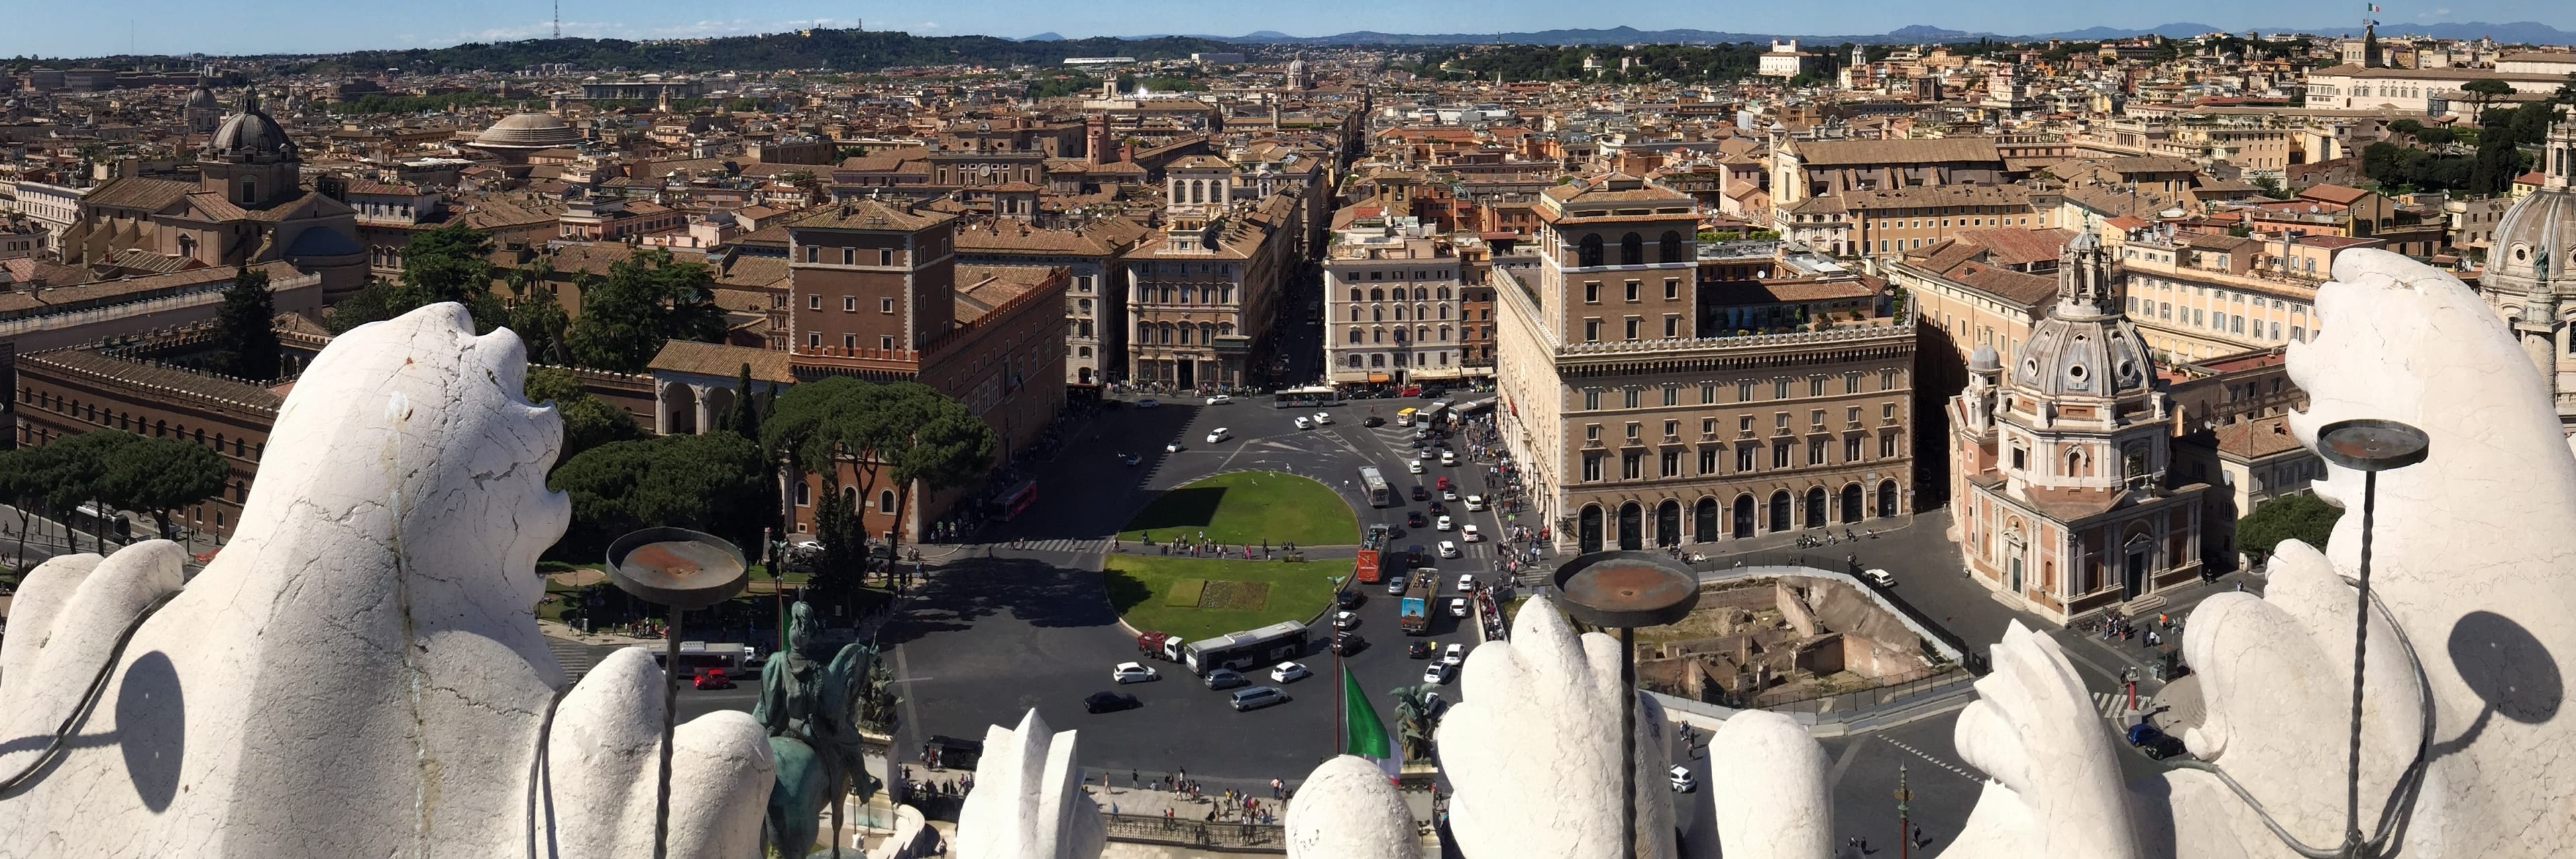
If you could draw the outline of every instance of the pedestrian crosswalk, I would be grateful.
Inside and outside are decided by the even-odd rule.
[[[2126,692],[2096,692],[2090,693],[2098,711],[2103,718],[2116,721],[2121,719],[2128,708],[2129,698]]]
[[[616,648],[589,644],[548,636],[544,638],[547,646],[563,669],[568,681],[577,681]]]
[[[1036,551],[1082,553],[1103,551],[1108,547],[1109,541],[1105,539],[1048,539],[1026,541],[1013,548],[1025,551]]]

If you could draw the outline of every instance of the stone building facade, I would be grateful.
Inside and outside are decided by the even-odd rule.
[[[1409,384],[1458,378],[1464,371],[1461,330],[1463,326],[1460,259],[1450,243],[1416,218],[1408,216],[1358,221],[1335,236],[1324,261],[1325,361],[1328,379],[1335,385]]]

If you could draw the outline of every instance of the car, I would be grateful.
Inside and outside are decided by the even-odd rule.
[[[1336,606],[1341,609],[1353,609],[1365,603],[1365,593],[1355,588],[1338,590],[1336,596]]]
[[[1696,789],[1695,776],[1684,766],[1675,765],[1669,768],[1669,777],[1671,788],[1675,793],[1693,793]]]
[[[1385,420],[1381,417],[1372,415],[1363,419],[1362,425],[1367,428],[1376,428],[1385,425]]]
[[[1452,518],[1446,515],[1441,515],[1435,521],[1435,529],[1444,532],[1454,530],[1454,524]]]
[[[1206,443],[1215,444],[1227,440],[1230,436],[1230,429],[1225,427],[1219,427],[1209,433],[1205,438]]]
[[[1438,545],[1438,550],[1440,557],[1445,559],[1462,557],[1456,542],[1443,540]]]
[[[1440,490],[1440,496],[1443,501],[1457,501],[1460,497],[1454,488],[1445,487]]]
[[[693,677],[692,684],[696,690],[723,689],[734,688],[736,684],[723,668],[700,668]]]
[[[1231,404],[1235,401],[1230,395],[1219,394],[1210,396],[1205,399],[1205,404],[1211,406]]]
[[[1412,438],[1419,441],[1429,438],[1430,432],[1428,428],[1417,428],[1413,434]]]
[[[1407,460],[1407,467],[1408,473],[1415,474],[1421,474],[1425,472],[1425,466],[1420,460]]]
[[[1293,662],[1284,662],[1274,666],[1269,675],[1273,682],[1282,683],[1287,683],[1307,677],[1310,673],[1306,667],[1301,664]]]
[[[1487,505],[1483,497],[1479,495],[1467,495],[1463,500],[1466,510],[1473,512],[1485,510]]]
[[[1120,684],[1151,681],[1159,679],[1159,673],[1156,668],[1135,662],[1127,662],[1117,665],[1113,670],[1113,682]]]
[[[1407,511],[1406,518],[1407,527],[1418,528],[1428,527],[1428,518],[1420,511]]]
[[[1126,466],[1135,466],[1141,464],[1141,456],[1130,453],[1121,453],[1117,455]]]
[[[1410,491],[1410,497],[1415,501],[1426,501],[1430,499],[1429,488],[1418,484],[1412,487]]]
[[[1177,453],[1184,449],[1178,442],[1166,443],[1165,449],[1167,453]]]
[[[1463,618],[1470,616],[1471,609],[1469,600],[1463,596],[1450,599],[1448,608],[1452,617]]]
[[[1312,425],[1311,421],[1307,418],[1303,416],[1298,416],[1293,418],[1293,424],[1296,429],[1301,430],[1311,429]]]
[[[1317,426],[1328,425],[1334,423],[1333,419],[1328,413],[1322,412],[1318,412],[1313,417],[1313,421]]]
[[[1444,685],[1451,681],[1456,669],[1451,664],[1443,662],[1434,662],[1426,667],[1423,677],[1423,682],[1427,684]]]
[[[1463,644],[1454,642],[1447,645],[1443,650],[1440,661],[1443,665],[1456,666],[1463,664],[1465,650]]]
[[[1428,659],[1436,654],[1436,644],[1428,640],[1417,640],[1410,643],[1407,654],[1410,659]]]
[[[1893,587],[1896,583],[1895,577],[1888,570],[1873,568],[1864,571],[1862,577],[1869,582],[1880,587]]]
[[[1365,649],[1369,644],[1364,638],[1354,633],[1342,633],[1333,640],[1332,651],[1337,655],[1346,657]]]
[[[1428,511],[1435,516],[1446,515],[1450,512],[1444,503],[1437,501],[1432,501],[1427,506]]]
[[[1423,696],[1424,712],[1435,717],[1446,710],[1447,703],[1437,691],[1426,691]]]
[[[1458,461],[1454,451],[1443,449],[1440,453],[1439,458],[1442,465],[1454,467]]]
[[[1456,581],[1456,590],[1461,593],[1471,593],[1474,589],[1476,582],[1474,574],[1460,574]]]
[[[1422,449],[1417,449],[1414,461],[1418,464],[1428,461],[1431,457],[1430,449],[1424,448]]]
[[[1435,483],[1435,488],[1444,491],[1448,491],[1453,489],[1453,484],[1450,478],[1446,476],[1441,476],[1436,478]]]
[[[1406,577],[1402,572],[1388,576],[1385,592],[1391,596],[1400,595],[1405,591]]]
[[[1361,620],[1360,616],[1355,612],[1347,610],[1336,611],[1334,622],[1334,628],[1341,630],[1346,630],[1354,628],[1360,624]]]
[[[1389,534],[1394,537],[1401,537],[1406,533],[1406,529],[1401,527],[1389,526]]]
[[[1134,695],[1102,690],[1084,698],[1084,705],[1087,712],[1093,714],[1121,711],[1141,707],[1141,701]]]
[[[2129,727],[2126,732],[2127,742],[2153,760],[2162,760],[2188,754],[2188,750],[2182,741],[2145,722],[2141,722]]]
[[[1258,686],[1233,692],[1230,698],[1230,704],[1238,713],[1287,702],[1291,698],[1283,691],[1273,686]]]
[[[1223,690],[1248,684],[1248,679],[1240,673],[1230,669],[1215,669],[1208,672],[1204,679],[1205,686],[1212,690]]]
[[[1482,540],[1481,533],[1475,524],[1464,524],[1461,529],[1462,537],[1465,542],[1477,542]]]
[[[1150,398],[1146,398],[1136,401],[1135,407],[1141,409],[1158,408],[1161,404],[1158,399]]]
[[[1422,388],[1419,386],[1405,386],[1399,390],[1399,396],[1405,398],[1412,398],[1422,396]]]

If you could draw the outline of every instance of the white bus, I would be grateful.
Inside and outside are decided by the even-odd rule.
[[[1386,507],[1397,503],[1394,491],[1375,466],[1364,466],[1359,469],[1359,475],[1363,491],[1373,507]]]
[[[680,677],[692,677],[699,668],[720,668],[739,682],[758,673],[759,655],[756,647],[740,643],[691,641],[684,640],[679,645]],[[648,642],[629,646],[647,651],[657,666],[662,665],[665,654],[664,643]]]

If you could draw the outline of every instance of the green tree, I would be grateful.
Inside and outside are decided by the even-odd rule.
[[[776,399],[775,412],[763,425],[763,446],[789,460],[801,473],[822,473],[827,496],[841,494],[839,462],[850,460],[877,465],[852,469],[860,482],[856,490],[857,505],[870,504],[886,489],[894,493],[893,521],[905,522],[916,486],[923,496],[970,484],[989,469],[996,441],[990,428],[961,403],[917,382],[879,385],[843,376],[797,385]],[[899,557],[900,529],[895,530],[887,551]],[[825,542],[827,556],[832,555],[831,542]]]
[[[2263,194],[2274,199],[2288,199],[2292,196],[2285,189],[2281,179],[2266,175],[2261,175],[2253,178],[2251,183],[2261,190]]]
[[[612,264],[607,275],[583,286],[581,314],[565,338],[576,363],[586,367],[629,373],[641,372],[669,339],[720,342],[726,330],[722,309],[712,301],[713,274],[703,263],[675,261],[669,251],[653,248]]]
[[[53,447],[18,447],[0,452],[0,503],[6,503],[17,512],[16,547],[14,567],[23,575],[25,568],[25,546],[34,526],[40,522],[39,514],[52,514],[47,498],[54,489],[50,482],[55,467],[51,460]]]
[[[734,412],[729,421],[730,429],[737,434],[755,441],[761,438],[759,427],[761,407],[753,393],[751,370],[747,362],[742,364],[735,389]]]
[[[177,511],[213,498],[224,491],[232,472],[222,456],[206,445],[181,439],[129,435],[110,449],[101,496],[121,509],[153,511],[161,539],[176,539]]]
[[[35,477],[48,487],[43,506],[58,516],[67,517],[83,504],[91,504],[103,511],[112,510],[113,486],[108,477],[118,450],[139,437],[120,430],[96,430],[60,438],[44,446],[46,453],[37,463],[44,469]],[[95,551],[106,553],[104,529],[94,529]],[[79,550],[77,531],[68,534],[70,549]]]
[[[478,333],[486,333],[508,322],[508,309],[491,291],[492,272],[490,236],[459,223],[415,234],[406,246],[402,256],[403,272],[399,283],[375,282],[335,306],[326,326],[338,334],[367,323],[393,318],[435,302],[458,302],[471,313]]]
[[[2238,521],[2235,539],[2239,550],[2260,559],[2269,557],[2282,540],[2296,539],[2322,549],[2342,511],[2309,493],[2276,497],[2262,502],[2250,513]]]
[[[757,522],[739,515],[741,510],[758,508],[767,492],[762,452],[750,441],[727,432],[700,435],[674,435],[605,444],[572,458],[549,475],[549,484],[571,496],[574,521],[557,548],[559,556],[589,559],[617,537],[646,526],[675,526],[705,531],[747,547],[759,540]]]
[[[2461,90],[2471,95],[2473,104],[2477,106],[2479,115],[2483,118],[2487,107],[2497,99],[2511,94],[2515,91],[2509,83],[2491,78],[2482,78],[2466,82],[2461,86]]]
[[[564,445],[557,459],[558,469],[584,452],[610,443],[642,439],[647,435],[629,411],[590,394],[573,372],[559,367],[530,366],[523,387],[525,397],[532,403],[552,403],[563,421]]]
[[[223,303],[217,310],[214,368],[220,372],[247,380],[264,381],[277,377],[281,362],[281,351],[272,323],[274,308],[268,273],[244,266],[237,274],[223,295]]]

